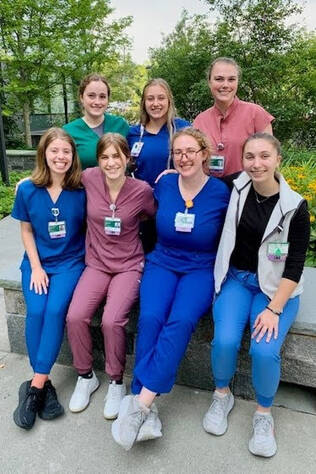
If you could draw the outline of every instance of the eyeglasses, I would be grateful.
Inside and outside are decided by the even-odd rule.
[[[197,154],[198,153],[206,148],[203,147],[198,150],[188,149],[187,149],[184,151],[179,149],[172,151],[172,157],[177,159],[181,159],[184,156],[189,159],[195,159]]]

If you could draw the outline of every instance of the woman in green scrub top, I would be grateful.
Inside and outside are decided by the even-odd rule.
[[[93,73],[85,77],[81,82],[79,88],[79,97],[84,113],[83,117],[77,119],[63,126],[63,128],[74,140],[81,163],[83,169],[91,167],[97,166],[96,151],[97,142],[102,135],[108,132],[113,132],[118,133],[125,137],[127,136],[129,129],[127,121],[122,117],[106,113],[110,96],[110,87],[106,79],[101,75]]]

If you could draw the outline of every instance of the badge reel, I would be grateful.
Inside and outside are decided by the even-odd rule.
[[[60,213],[59,208],[52,208],[51,210],[52,214],[56,221],[52,221],[48,222],[48,230],[50,238],[53,239],[64,238],[66,235],[66,222],[64,221],[58,221],[58,217]]]
[[[105,217],[104,222],[104,230],[106,235],[120,235],[121,231],[121,219],[116,217],[115,216],[116,205],[112,203],[109,207],[112,212],[112,217]]]
[[[283,262],[286,260],[288,253],[289,244],[286,242],[272,242],[268,243],[268,258],[270,261],[277,262]]]
[[[176,231],[183,232],[191,232],[194,227],[195,215],[195,214],[187,212],[189,208],[193,207],[193,203],[190,199],[190,201],[186,201],[186,208],[184,212],[185,213],[179,212],[177,212],[175,218],[175,227]]]
[[[219,172],[223,172],[225,167],[225,156],[218,154],[214,155],[211,155],[210,159],[209,168],[212,171]],[[217,151],[220,152],[224,150],[224,144],[222,143],[218,143],[217,147]]]

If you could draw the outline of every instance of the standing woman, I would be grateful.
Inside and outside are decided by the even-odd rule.
[[[111,379],[105,400],[104,415],[105,419],[114,419],[117,415],[120,402],[127,390],[123,382],[126,354],[125,327],[128,321],[128,315],[132,305],[138,297],[139,286],[144,264],[144,256],[139,234],[139,223],[141,218],[154,216],[155,206],[151,187],[145,182],[125,176],[126,168],[130,155],[127,140],[117,133],[109,133],[102,136],[97,147],[98,167],[87,169],[82,173],[82,179],[87,195],[87,216],[86,267],[74,293],[67,317],[67,332],[73,355],[73,362],[78,374],[78,380],[69,404],[69,409],[73,412],[80,412],[88,406],[91,394],[98,388],[99,382],[93,370],[92,341],[89,327],[95,311],[106,297],[102,320],[106,363],[105,371]]]
[[[125,137],[128,133],[129,127],[125,119],[119,116],[106,113],[110,97],[110,87],[105,77],[99,74],[93,73],[82,79],[79,88],[79,97],[84,113],[83,117],[64,125],[63,128],[71,135],[75,142],[81,163],[83,169],[96,166],[97,164],[96,149],[99,138],[104,134],[110,132],[118,133]]]
[[[220,57],[214,60],[209,68],[208,75],[208,84],[212,95],[214,99],[214,105],[197,116],[193,123],[194,127],[199,129],[205,133],[209,138],[215,151],[211,156],[210,167],[211,173],[218,177],[226,176],[241,171],[241,167],[242,147],[246,139],[251,135],[257,132],[266,132],[272,135],[272,127],[271,123],[274,119],[274,117],[257,104],[239,100],[237,96],[238,83],[241,75],[241,71],[238,65],[232,58]]]
[[[169,393],[174,385],[178,367],[199,320],[211,305],[214,287],[213,270],[218,243],[229,199],[229,190],[223,182],[207,175],[208,169],[207,163],[211,150],[206,135],[192,128],[187,128],[173,135],[172,144],[172,154],[175,167],[179,174],[167,174],[160,179],[155,188],[154,194],[158,203],[157,220],[158,241],[154,250],[148,255],[140,292],[140,306],[134,375],[132,386],[133,395],[126,396],[121,403],[118,419],[112,424],[112,434],[115,441],[126,449],[130,449],[135,440],[139,441],[161,437],[161,425],[154,402],[157,393]]]
[[[86,205],[86,196],[80,182],[81,174],[80,162],[72,138],[60,128],[51,128],[42,136],[37,150],[36,167],[31,178],[19,184],[12,213],[13,217],[21,221],[21,235],[26,252],[21,265],[22,279],[22,287],[27,309],[25,334],[30,363],[34,372],[33,378],[21,384],[19,391],[19,404],[14,413],[14,421],[20,428],[31,429],[38,413],[42,419],[50,420],[63,414],[64,410],[58,401],[55,389],[49,379],[51,369],[58,355],[63,337],[65,317],[72,294],[84,267],[84,249]]]
[[[302,272],[309,239],[309,217],[306,201],[298,194],[292,190],[277,169],[281,159],[279,141],[268,133],[258,133],[249,137],[244,144],[242,163],[244,172],[235,180],[215,264],[215,285],[216,297],[213,310],[214,326],[214,338],[212,342],[211,361],[216,387],[211,405],[203,420],[204,430],[215,435],[223,435],[227,428],[227,417],[234,404],[234,398],[229,389],[229,384],[235,372],[238,352],[245,327],[249,324],[252,331],[250,349],[252,361],[252,377],[257,403],[257,409],[253,418],[253,435],[249,442],[249,449],[253,454],[268,457],[273,456],[277,451],[271,407],[280,381],[280,351],[287,334],[297,314],[299,306],[299,296],[303,290]]]
[[[170,155],[170,144],[174,133],[182,128],[190,125],[190,123],[180,118],[176,118],[176,112],[172,92],[168,84],[164,79],[158,78],[149,81],[145,86],[143,90],[140,107],[140,124],[131,126],[127,138],[132,156],[136,163],[135,177],[148,182],[153,188],[156,179],[161,172],[170,167],[171,158]],[[156,237],[155,223],[153,220],[142,223],[141,230],[143,245],[146,253],[154,248]]]

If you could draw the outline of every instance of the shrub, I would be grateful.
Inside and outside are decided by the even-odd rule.
[[[13,204],[15,195],[15,186],[18,181],[24,177],[31,175],[31,171],[24,171],[22,172],[11,172],[9,175],[10,182],[10,186],[6,186],[0,179],[0,219],[10,214],[12,209]]]

